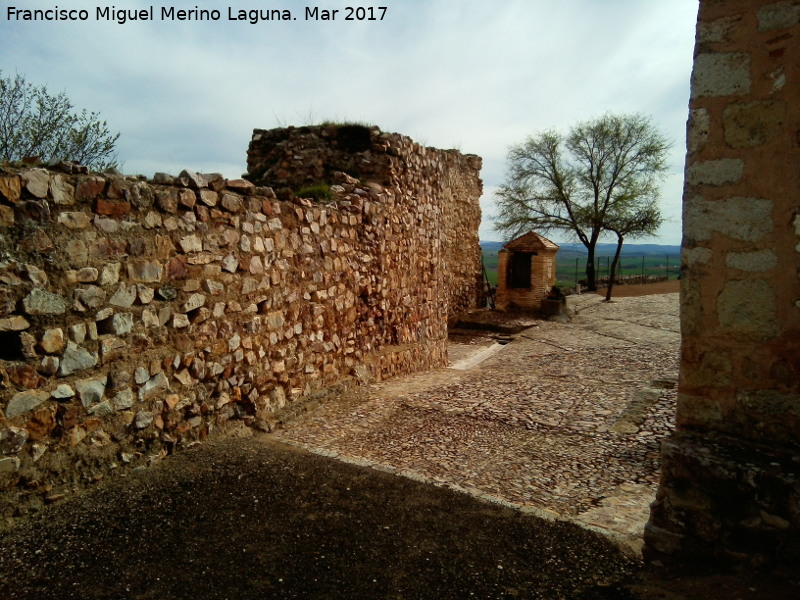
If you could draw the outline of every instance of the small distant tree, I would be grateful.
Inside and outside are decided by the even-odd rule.
[[[629,205],[620,204],[612,217],[609,218],[606,224],[606,229],[614,233],[617,238],[617,245],[615,253],[610,269],[605,301],[611,301],[612,291],[623,244],[625,237],[639,237],[654,234],[663,222],[663,218],[654,198],[631,198]]]
[[[613,225],[620,227],[625,215],[636,215],[640,207],[658,198],[660,182],[666,170],[666,154],[671,145],[646,116],[639,114],[614,115],[608,114],[597,119],[578,124],[565,136],[553,130],[530,137],[523,143],[509,149],[507,180],[496,194],[499,210],[494,226],[510,239],[530,229],[542,231],[559,230],[575,236],[587,249],[586,275],[588,290],[597,290],[594,261],[597,241]]]
[[[13,77],[3,77],[0,71],[0,160],[17,161],[29,157],[35,157],[44,162],[55,160],[66,160],[75,162],[99,171],[117,165],[113,157],[119,133],[113,134],[109,131],[106,121],[101,121],[98,112],[76,111],[64,92],[53,95],[48,92],[46,86],[34,86],[18,74]]]

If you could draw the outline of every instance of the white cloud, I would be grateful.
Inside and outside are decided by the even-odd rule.
[[[65,90],[77,106],[100,111],[113,129],[120,131],[119,154],[126,171],[146,173],[192,168],[238,176],[245,170],[246,150],[252,129],[324,119],[364,120],[428,144],[482,155],[484,162],[483,178],[488,193],[502,182],[506,147],[546,128],[565,129],[576,122],[611,110],[648,112],[676,144],[670,159],[674,174],[663,188],[664,213],[679,219],[684,134],[697,0],[507,0],[499,4],[478,0],[383,0],[389,9],[383,22],[305,22],[302,17],[303,2],[285,0],[272,6],[297,10],[299,21],[259,23],[226,22],[226,7],[251,9],[257,4],[236,0],[195,0],[189,3],[170,2],[178,8],[219,8],[224,14],[220,22],[41,23],[7,22],[5,13],[0,14],[0,70],[23,73],[33,83],[47,83],[52,91]],[[680,224],[662,228],[663,243],[678,243]],[[18,8],[52,8],[53,4],[37,0],[16,0]],[[94,7],[95,3],[60,0],[59,8]],[[125,2],[124,8],[151,6],[151,1]],[[491,194],[482,199],[485,214],[491,213]]]

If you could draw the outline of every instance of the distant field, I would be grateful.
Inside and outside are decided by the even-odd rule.
[[[681,249],[677,246],[639,245],[633,244],[624,247],[618,268],[618,275],[637,275],[666,276],[670,279],[678,279]],[[586,252],[579,247],[564,245],[557,255],[557,285],[561,287],[574,287],[576,280],[585,279]],[[493,285],[497,285],[497,253],[503,244],[496,242],[482,242],[483,259],[488,279]],[[599,278],[608,274],[613,257],[614,246],[610,244],[600,244],[596,258],[596,268]]]

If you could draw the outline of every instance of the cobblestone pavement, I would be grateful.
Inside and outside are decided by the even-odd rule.
[[[673,429],[680,342],[677,293],[625,298],[606,304],[599,295],[570,296],[570,323],[540,321],[501,348],[494,348],[495,341],[488,333],[469,338],[454,336],[449,353],[451,365],[467,366],[466,370],[441,369],[373,384],[368,389],[327,403],[289,423],[276,437],[311,450],[498,499],[550,517],[568,519],[603,531],[637,550],[657,485],[659,466],[659,440]],[[472,366],[469,358],[479,353],[486,359]]]

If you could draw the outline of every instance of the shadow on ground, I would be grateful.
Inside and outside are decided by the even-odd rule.
[[[0,598],[29,599],[166,598],[170,599],[357,598],[623,598],[594,593],[633,573],[635,565],[604,538],[571,524],[548,522],[445,489],[306,453],[261,437],[219,441],[174,457],[158,467],[112,482],[74,500],[48,508],[42,515],[0,536]]]
[[[73,500],[49,507],[42,514],[0,535],[0,597],[18,600],[117,599],[223,600],[228,599],[500,599],[505,598],[603,600],[625,600],[701,598],[788,598],[772,588],[732,587],[727,579],[678,581],[679,594],[664,590],[605,538],[571,523],[547,521],[443,488],[308,453],[261,436],[216,441],[179,455],[153,468],[109,482]]]

